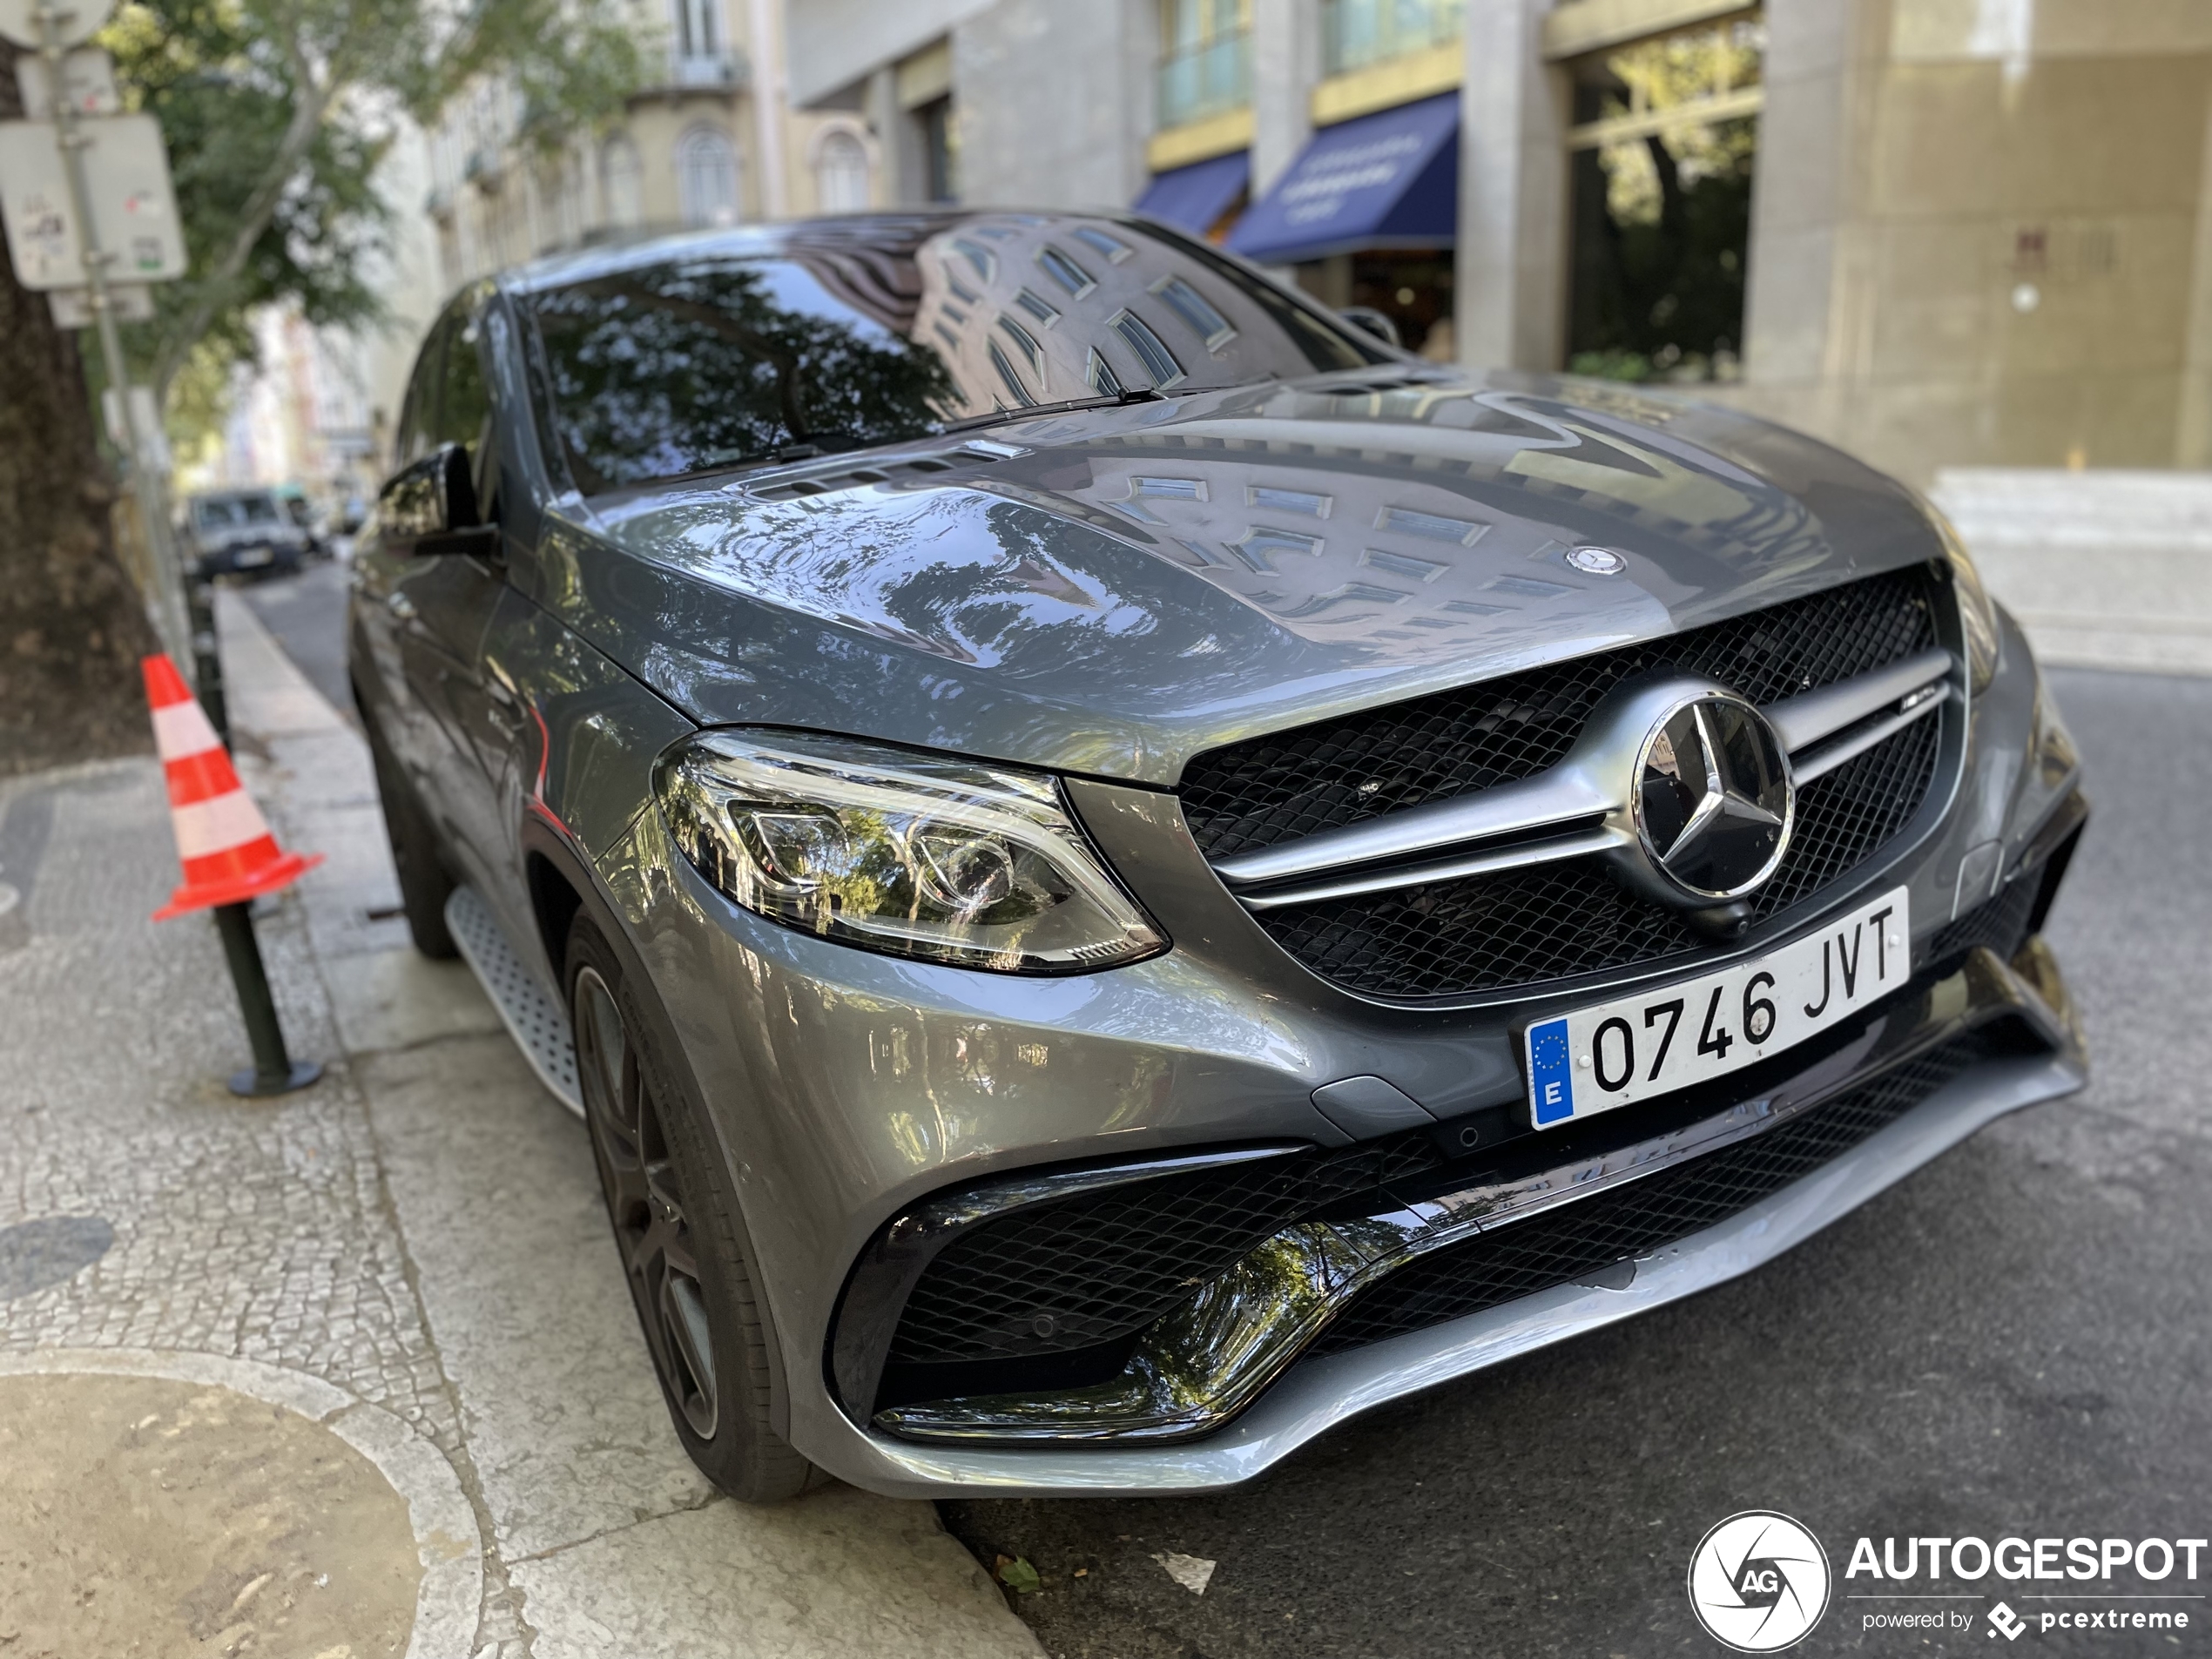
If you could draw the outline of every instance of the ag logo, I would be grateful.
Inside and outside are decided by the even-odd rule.
[[[1709,1634],[1730,1649],[1747,1653],[1772,1653],[1794,1645],[1811,1631],[1824,1612],[1831,1593],[1830,1569],[1824,1550],[1811,1532],[1792,1519],[1773,1512],[1749,1511],[1730,1517],[1711,1528],[1694,1552],[1688,1577],[1689,1599],[1696,1618]]]

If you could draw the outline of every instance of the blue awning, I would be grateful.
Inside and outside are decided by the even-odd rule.
[[[1248,185],[1250,174],[1249,152],[1241,151],[1157,174],[1136,205],[1134,211],[1203,237],[1233,206]]]
[[[1290,264],[1361,248],[1452,246],[1456,240],[1460,93],[1452,91],[1344,122],[1318,132],[1270,192],[1244,214],[1227,242],[1231,250],[1264,264]]]

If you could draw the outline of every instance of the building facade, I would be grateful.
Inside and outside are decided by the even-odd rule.
[[[1946,464],[2212,465],[2212,5],[2160,0],[784,0],[789,98],[795,111],[853,122],[873,161],[872,200],[1139,208],[1284,271],[1329,303],[1382,312],[1412,348],[1436,360],[1683,384],[1825,435],[1917,482]]]
[[[431,183],[426,204],[435,231],[444,291],[505,266],[602,238],[654,230],[728,225],[800,214],[856,211],[898,199],[885,176],[880,145],[865,120],[840,111],[793,111],[786,95],[780,0],[630,0],[649,73],[617,121],[549,146],[527,132],[527,111],[516,88],[494,78],[478,84],[428,137]]]

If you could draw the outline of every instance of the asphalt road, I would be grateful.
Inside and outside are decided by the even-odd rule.
[[[1781,1509],[1825,1541],[1838,1574],[1858,1535],[2205,1537],[2212,1526],[2212,1034],[2201,1013],[2212,977],[2212,681],[2064,671],[2052,678],[2087,759],[2096,815],[2054,915],[2051,934],[2087,1019],[2098,1073],[2087,1094],[2006,1119],[1784,1258],[1703,1297],[1367,1415],[1238,1491],[1199,1499],[943,1503],[945,1522],[988,1565],[1002,1554],[1034,1562],[1044,1586],[1017,1606],[1057,1659],[1274,1659],[1274,1656],[1634,1656],[1722,1651],[1692,1622],[1682,1586],[1691,1550],[1711,1525],[1742,1508]],[[249,589],[248,599],[317,684],[343,700],[341,566]],[[1862,1630],[1857,1585],[1838,1578],[1838,1601],[1797,1653],[1992,1653],[1980,1618],[1959,1635]],[[2113,1655],[2204,1649],[2212,1603],[2195,1602],[2188,1635],[2033,1633],[2035,1651]],[[1217,1563],[1203,1597],[1181,1588],[1152,1558],[1170,1551]]]

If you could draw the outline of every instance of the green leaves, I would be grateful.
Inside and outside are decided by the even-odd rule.
[[[1000,1582],[1015,1594],[1023,1595],[1037,1594],[1042,1588],[1041,1577],[1035,1568],[1024,1558],[999,1555],[996,1561],[995,1575]]]
[[[157,318],[129,331],[128,347],[164,394],[188,364],[205,380],[212,352],[224,364],[252,357],[251,313],[264,305],[292,304],[311,326],[374,326],[384,316],[381,298],[364,276],[387,246],[391,212],[418,211],[417,202],[387,204],[375,189],[376,169],[405,118],[430,125],[464,92],[510,99],[523,111],[520,141],[551,152],[615,114],[642,77],[638,49],[612,0],[482,0],[459,10],[428,0],[129,0],[103,34],[135,105],[158,116],[165,130],[192,266],[185,280],[156,287]]]

